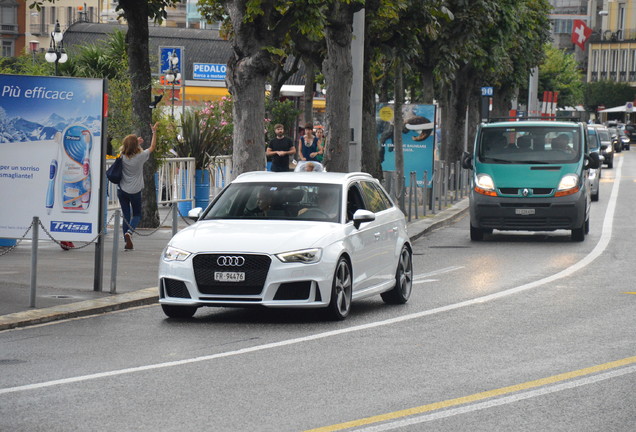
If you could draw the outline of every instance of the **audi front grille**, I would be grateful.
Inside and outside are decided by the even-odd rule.
[[[266,255],[232,254],[200,254],[193,257],[193,265],[194,273],[199,292],[203,294],[232,295],[257,295],[261,293],[271,264],[271,258]],[[242,282],[227,282],[215,281],[214,276],[215,272],[241,272],[245,273],[245,280]]]

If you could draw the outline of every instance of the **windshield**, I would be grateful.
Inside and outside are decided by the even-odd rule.
[[[593,127],[588,129],[589,141],[589,147],[590,151],[594,151],[598,152],[600,149],[600,138]]]
[[[203,216],[204,220],[220,219],[299,220],[308,220],[334,222],[340,222],[341,206],[341,186],[334,184],[263,183],[231,183]]]
[[[572,127],[554,126],[519,126],[484,128],[480,134],[478,156],[481,163],[542,164],[572,163],[579,160],[582,149],[582,139],[579,128],[573,125]]]

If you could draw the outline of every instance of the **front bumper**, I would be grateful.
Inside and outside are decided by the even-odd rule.
[[[325,307],[329,304],[333,274],[336,265],[323,257],[319,262],[311,264],[293,263],[282,263],[276,257],[262,254],[217,254],[201,254],[190,257],[184,261],[160,261],[159,272],[159,302],[162,304],[190,306],[224,306],[237,307],[254,306],[316,308]],[[219,268],[215,265],[216,257],[221,256],[242,256],[247,258],[246,266],[239,268]],[[214,272],[231,270],[245,273],[245,282],[216,282]]]
[[[479,194],[472,190],[470,197],[470,211],[471,225],[476,228],[481,229],[536,231],[551,231],[559,229],[573,229],[581,227],[587,216],[586,193],[582,190],[575,194],[563,197],[534,197],[530,198],[512,197],[490,197]]]

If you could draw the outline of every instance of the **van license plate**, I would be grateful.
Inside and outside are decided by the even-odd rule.
[[[221,282],[241,282],[245,281],[245,272],[214,272],[214,280]]]
[[[520,215],[534,215],[535,213],[535,209],[528,209],[522,208],[524,209],[515,209],[515,214]]]

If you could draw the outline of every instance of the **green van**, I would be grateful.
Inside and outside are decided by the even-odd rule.
[[[588,170],[599,166],[598,153],[589,153],[587,129],[585,123],[565,121],[529,121],[507,121],[481,124],[477,131],[473,154],[465,153],[462,158],[462,167],[473,170],[473,187],[470,194],[470,236],[472,241],[479,241],[494,230],[552,231],[559,229],[571,230],[571,239],[582,242],[589,231],[589,217],[591,201],[591,193]]]

